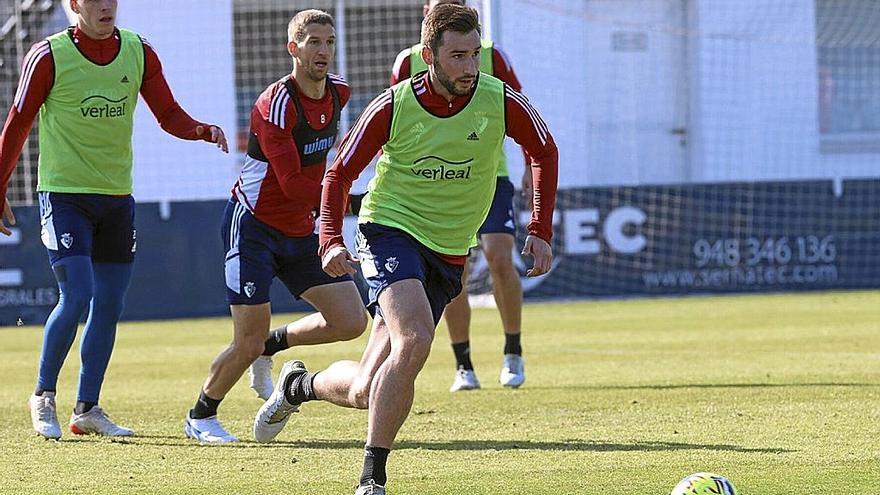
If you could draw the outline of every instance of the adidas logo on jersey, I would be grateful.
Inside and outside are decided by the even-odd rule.
[[[127,75],[124,75],[120,82],[123,83],[129,83],[129,78],[128,80]]]
[[[476,132],[471,132],[469,136],[468,135],[467,140],[472,141],[479,141],[479,138]]]

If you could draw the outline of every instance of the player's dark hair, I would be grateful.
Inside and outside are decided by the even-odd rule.
[[[309,9],[298,12],[291,20],[288,25],[288,42],[293,41],[298,43],[304,40],[306,35],[305,31],[307,26],[314,23],[325,25],[329,25],[335,28],[335,25],[332,16],[323,11],[315,9]]]
[[[472,8],[454,4],[440,4],[433,8],[423,20],[421,35],[421,43],[431,49],[435,54],[442,44],[443,32],[450,31],[466,34],[476,30],[479,34],[481,29],[479,23],[477,11]]]
[[[442,2],[437,3],[438,6],[442,4],[455,4],[463,6],[467,5],[466,4],[466,0],[442,0]],[[431,0],[425,0],[424,3],[426,6],[430,6]]]

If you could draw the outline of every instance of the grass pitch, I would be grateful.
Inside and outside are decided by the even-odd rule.
[[[880,494],[880,292],[835,293],[635,300],[529,305],[524,309],[524,345],[528,380],[521,390],[503,390],[497,383],[503,340],[495,310],[474,310],[472,349],[484,390],[450,394],[453,360],[444,328],[440,327],[433,354],[418,381],[415,404],[388,462],[390,494],[667,494],[680,478],[694,471],[714,471],[730,477],[741,494]],[[115,351],[102,394],[102,405],[122,424],[133,427],[139,436],[125,442],[66,434],[59,443],[33,436],[25,403],[34,386],[42,328],[30,327],[0,329],[0,412],[6,423],[0,434],[0,493],[323,494],[350,494],[360,471],[367,413],[318,403],[306,404],[272,445],[249,442],[252,417],[261,403],[242,380],[219,409],[226,427],[246,441],[231,446],[203,446],[184,438],[181,426],[212,360],[229,339],[231,322],[221,318],[121,324]],[[311,369],[319,369],[339,358],[358,358],[366,340],[290,350],[276,358],[276,373],[284,359],[302,358]],[[64,426],[74,401],[79,358],[74,346],[59,382],[59,415]],[[277,315],[272,324],[287,322],[293,315]]]

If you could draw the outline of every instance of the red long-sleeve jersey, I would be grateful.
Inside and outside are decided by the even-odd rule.
[[[256,218],[291,237],[303,237],[314,232],[314,212],[320,208],[322,182],[326,166],[325,160],[305,167],[301,165],[301,158],[292,133],[299,118],[294,98],[298,97],[309,126],[316,130],[321,130],[332,124],[334,112],[332,95],[329,86],[321,99],[308,98],[298,86],[294,78],[290,78],[296,88],[296,96],[290,94],[285,86],[286,77],[270,85],[258,98],[251,112],[251,133],[255,136],[266,161],[248,155],[238,180],[232,188],[233,196],[249,210]],[[328,79],[339,95],[340,109],[348,102],[351,92],[350,87],[341,76],[330,74]]]
[[[342,245],[342,221],[351,184],[365,168],[380,149],[390,138],[392,111],[392,101],[390,90],[386,90],[369,104],[343,140],[335,160],[325,176],[321,208],[320,257],[336,246]],[[552,235],[552,221],[558,177],[558,151],[552,136],[542,118],[523,95],[505,85],[505,118],[506,134],[527,150],[532,160],[531,169],[534,185],[534,206],[527,232],[550,242]],[[426,89],[415,94],[424,108],[438,117],[446,117],[457,112],[467,104],[469,96],[456,97],[450,102],[435,91],[426,74],[417,75],[412,84]],[[441,256],[449,262],[463,264],[466,256]]]
[[[43,40],[33,45],[23,61],[18,88],[0,138],[0,206],[5,200],[8,182],[14,169],[38,111],[45,101],[54,84],[55,72],[55,62],[47,40]],[[186,113],[175,100],[163,72],[161,63],[154,49],[147,40],[141,38],[145,48],[144,75],[140,93],[163,130],[181,139],[211,141],[211,133],[206,129],[209,125],[195,120]],[[118,32],[104,40],[92,40],[77,27],[73,32],[74,41],[85,56],[96,64],[106,64],[113,60],[119,52],[121,43]],[[200,125],[206,127],[203,136],[197,136],[196,129]]]

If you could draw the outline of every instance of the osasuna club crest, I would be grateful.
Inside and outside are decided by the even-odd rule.
[[[386,259],[385,267],[389,272],[393,273],[399,265],[399,263],[396,258],[397,257],[390,257]]]
[[[67,249],[70,249],[74,241],[73,235],[70,233],[65,233],[60,236],[60,241],[63,246]]]
[[[250,298],[254,295],[256,291],[256,287],[254,282],[246,282],[243,288],[245,293],[248,298]]]

